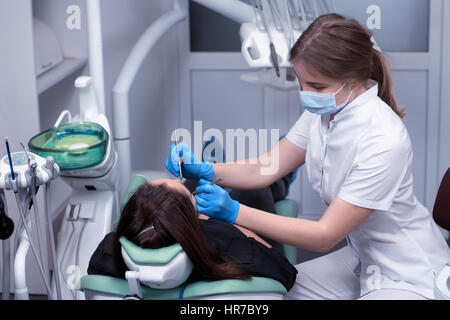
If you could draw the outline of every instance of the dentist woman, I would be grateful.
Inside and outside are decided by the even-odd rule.
[[[409,135],[401,119],[405,114],[398,108],[392,92],[391,76],[382,54],[373,47],[370,33],[355,20],[335,14],[327,14],[316,19],[302,35],[291,49],[290,57],[299,81],[301,106],[306,109],[287,135],[269,152],[261,157],[267,160],[257,162],[214,164],[197,161],[187,145],[182,144],[178,154],[172,145],[165,167],[178,177],[178,155],[183,159],[182,170],[184,177],[201,179],[196,200],[198,211],[211,217],[240,225],[276,241],[313,251],[326,253],[346,237],[348,245],[334,252],[298,265],[298,277],[294,286],[286,295],[287,299],[434,299],[433,288],[434,275],[450,258],[450,251],[430,213],[415,197],[413,187],[412,164],[413,153]],[[306,173],[313,188],[328,207],[319,221],[283,217],[245,206],[230,198],[223,188],[258,189],[269,185],[302,165],[306,165]],[[279,162],[278,171],[270,175],[260,174],[268,159]],[[224,178],[220,186],[207,184],[215,177]]]

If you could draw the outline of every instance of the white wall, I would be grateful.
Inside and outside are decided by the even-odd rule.
[[[439,146],[440,150],[439,155],[439,178],[441,179],[450,166],[450,127],[449,123],[450,119],[450,1],[444,1],[442,13],[443,18],[442,25],[443,34],[441,39],[442,43],[442,64],[440,69],[441,71],[441,89],[440,104],[441,108],[440,119],[440,142]]]
[[[131,153],[133,170],[152,169],[164,170],[164,162],[170,143],[170,134],[178,125],[178,58],[176,29],[171,29],[160,41],[146,59],[131,88],[130,93]],[[102,24],[104,43],[105,82],[107,107],[107,115],[110,120],[111,92],[123,64],[131,49],[137,41],[140,34],[154,21],[163,14],[172,9],[172,1],[154,0],[150,1],[134,0],[102,0],[102,7],[103,17]]]
[[[38,130],[38,123],[39,116],[37,110],[29,106],[36,106],[37,98],[35,83],[35,78],[33,54],[32,29],[31,20],[27,17],[31,16],[31,6],[29,2],[25,1],[8,1],[0,1],[0,17],[1,25],[16,27],[14,31],[10,29],[2,27],[0,29],[0,50],[1,54],[0,67],[2,74],[0,78],[0,135],[2,139],[0,154],[4,155],[5,151],[3,140],[4,136],[9,136],[10,144],[15,147],[21,142],[27,142],[31,134]],[[24,94],[18,94],[22,88]],[[13,64],[11,61],[18,62]],[[24,126],[20,124],[28,124]],[[13,117],[6,117],[10,115]]]

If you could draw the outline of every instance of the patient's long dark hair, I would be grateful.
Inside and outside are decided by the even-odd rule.
[[[137,245],[144,248],[161,248],[178,242],[182,247],[198,272],[204,277],[211,280],[230,279],[249,279],[250,275],[245,269],[229,258],[218,252],[214,251],[207,247],[198,219],[198,215],[191,201],[188,196],[163,184],[155,185],[145,184],[140,186],[124,207],[114,237],[114,258],[117,265],[126,270],[121,254],[119,238],[123,236]],[[155,227],[138,235],[143,230],[153,225]]]

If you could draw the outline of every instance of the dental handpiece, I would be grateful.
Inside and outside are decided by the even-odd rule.
[[[265,18],[262,4],[261,0],[258,0],[257,4],[258,8],[260,11],[262,22],[268,36],[269,42],[270,57],[273,65],[275,69],[277,77],[279,78],[280,76],[280,69],[278,61],[278,57],[274,44],[271,33]]]
[[[224,178],[219,178],[214,181],[212,181],[208,184],[213,185],[220,183],[223,179]],[[195,191],[191,194],[194,196],[199,192]]]
[[[42,255],[40,256],[32,240],[30,227],[29,228],[22,204],[20,198],[18,189],[19,189],[15,183],[14,193],[17,205],[19,209],[20,218],[22,219],[22,224],[24,225],[26,234],[34,256],[44,283],[46,287],[48,296],[52,300],[54,300],[51,289],[50,284],[47,278],[42,262]],[[12,182],[15,182],[16,178],[14,171],[12,158],[7,137],[5,137],[5,141],[7,150]],[[37,163],[30,168],[30,171],[35,170]],[[33,200],[35,209],[37,206],[37,202]]]

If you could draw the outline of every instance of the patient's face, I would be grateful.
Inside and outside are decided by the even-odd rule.
[[[169,188],[173,189],[188,196],[191,200],[194,207],[195,209],[196,207],[196,203],[195,198],[190,192],[179,180],[180,179],[157,179],[150,182],[150,185],[155,185],[164,184]]]

